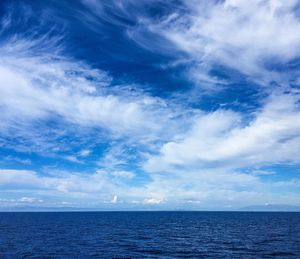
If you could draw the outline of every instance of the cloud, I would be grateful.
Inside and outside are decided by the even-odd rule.
[[[77,163],[81,163],[83,162],[79,160],[76,156],[70,155],[63,158],[67,159],[66,160]]]
[[[158,126],[151,118],[156,117],[151,111],[155,105],[160,105],[157,101],[149,97],[143,96],[137,100],[126,100],[123,96],[105,95],[99,93],[104,85],[100,81],[104,80],[100,71],[95,71],[79,66],[75,63],[70,63],[62,60],[58,60],[29,57],[22,58],[4,57],[1,62],[0,66],[1,84],[0,93],[2,97],[1,106],[8,118],[15,119],[21,118],[30,120],[50,118],[54,116],[58,116],[71,123],[92,127],[101,127],[106,128],[116,133],[146,130],[152,131],[158,130]],[[143,117],[147,117],[151,119],[144,122]]]
[[[202,169],[179,171],[167,174],[153,174],[150,181],[140,185],[128,183],[128,177],[116,177],[114,173],[102,171],[86,173],[70,172],[52,172],[47,174],[23,170],[0,170],[0,186],[2,190],[2,197],[21,194],[25,197],[31,197],[36,200],[31,204],[40,204],[39,200],[43,200],[43,206],[61,206],[61,201],[67,202],[78,208],[106,208],[108,204],[115,203],[121,199],[118,203],[122,208],[145,208],[149,205],[162,206],[161,208],[192,208],[196,209],[207,208],[225,208],[229,205],[233,208],[238,208],[248,204],[262,203],[266,202],[288,204],[299,204],[299,196],[290,189],[299,187],[299,182],[297,178],[290,180],[281,180],[269,182],[265,182],[256,174],[243,173],[227,168]],[[23,199],[23,203],[29,203],[29,199]]]
[[[122,178],[113,178],[106,172],[85,173],[67,172],[60,172],[60,174],[45,174],[43,175],[35,171],[27,170],[12,170],[0,169],[0,184],[6,191],[18,189],[26,192],[26,190],[33,191],[37,193],[44,194],[67,196],[78,195],[77,197],[95,194],[100,193],[105,199],[109,196],[111,192],[117,190],[119,185],[122,186]],[[101,199],[100,195],[99,199]]]
[[[111,199],[111,203],[112,203],[116,204],[118,201],[118,196],[116,195],[114,195],[112,201]]]
[[[146,204],[160,204],[163,200],[162,199],[152,198],[147,198],[149,199],[145,199],[144,202]]]
[[[42,203],[43,201],[43,200],[32,197],[22,197],[16,201],[19,201],[17,202],[26,203]]]
[[[20,207],[29,206],[41,206],[44,202],[42,199],[34,197],[29,197],[23,196],[25,197],[17,198],[0,198],[0,205],[2,208],[5,207],[15,207],[22,206]]]
[[[167,138],[180,129],[174,119],[184,111],[161,98],[151,96],[138,89],[139,86],[133,86],[128,89],[128,85],[114,85],[111,78],[107,72],[92,67],[83,62],[63,55],[65,47],[61,40],[64,36],[63,32],[52,35],[51,33],[41,34],[39,27],[33,27],[30,34],[17,33],[9,37],[2,37],[0,44],[0,93],[1,97],[0,104],[1,111],[0,120],[0,134],[10,148],[21,150],[25,150],[28,143],[38,152],[43,149],[48,151],[67,148],[61,145],[57,147],[57,139],[61,142],[62,136],[79,135],[86,135],[83,139],[91,139],[86,137],[88,131],[96,131],[98,135],[104,134],[107,140],[112,139],[125,139],[143,145],[162,139]],[[81,153],[64,156],[68,160],[78,162],[89,154],[83,149]],[[16,23],[9,15],[2,20],[3,33]],[[8,140],[12,135],[19,143],[8,144]],[[65,144],[71,146],[74,141]],[[166,131],[170,126],[173,131]],[[23,23],[28,21],[25,16]]]
[[[26,187],[30,188],[33,186],[37,186],[41,184],[41,183],[38,176],[37,175],[34,171],[26,170],[13,170],[5,169],[0,171],[0,184],[3,186],[8,186],[12,185],[26,188]]]
[[[86,157],[90,155],[91,154],[91,150],[86,149],[82,149],[84,150],[81,150],[79,155],[82,157]]]
[[[281,68],[299,57],[300,53],[300,23],[296,7],[297,1],[293,0],[285,1],[257,0],[253,1],[233,0],[224,1],[183,1],[170,13],[158,21],[150,18],[139,19],[141,25],[130,30],[132,38],[143,45],[143,35],[147,35],[142,31],[148,29],[151,33],[159,35],[170,43],[157,44],[151,43],[148,47],[157,51],[171,45],[177,48],[178,53],[177,57],[182,59],[181,53],[185,53],[191,62],[190,69],[188,77],[197,82],[198,86],[216,88],[225,82],[213,74],[213,69],[219,68],[235,70],[244,75],[249,79],[263,85],[268,85],[274,82],[285,85],[297,75],[290,70],[286,74]],[[140,27],[144,28],[138,33]]]
[[[22,168],[33,168],[28,170],[0,168],[1,204],[41,204],[45,206],[60,206],[64,205],[89,208],[101,208],[105,206],[139,206],[145,208],[237,208],[246,204],[263,203],[299,203],[297,176],[284,178],[282,172],[263,168],[269,166],[299,164],[300,130],[300,93],[289,83],[298,79],[295,69],[290,71],[290,65],[299,55],[299,19],[295,10],[295,1],[214,1],[189,1],[166,3],[154,0],[148,2],[84,0],[87,9],[77,10],[89,25],[89,33],[102,32],[97,25],[106,26],[115,26],[123,32],[127,44],[137,47],[130,38],[149,50],[172,58],[171,66],[182,66],[184,71],[189,70],[188,77],[203,87],[216,88],[236,83],[230,76],[235,71],[263,86],[264,98],[260,97],[259,104],[248,113],[238,108],[234,110],[217,103],[217,110],[200,102],[192,106],[184,98],[191,92],[166,97],[159,92],[152,95],[142,90],[143,86],[132,82],[117,84],[110,73],[71,57],[65,42],[65,31],[54,26],[43,16],[43,25],[30,26],[30,33],[7,33],[11,27],[21,27],[33,14],[25,7],[23,18],[14,11],[3,17],[1,25],[2,31],[0,43],[0,146],[17,152],[2,161],[3,165],[8,161],[23,162]],[[164,11],[149,18],[149,10],[158,3]],[[34,152],[44,155],[45,161],[35,161],[36,157],[26,159]],[[226,79],[213,73],[215,68],[230,75]],[[227,102],[226,98],[220,97],[216,90],[216,99]],[[168,69],[168,65],[158,64],[164,69]],[[22,151],[22,157],[14,159]],[[280,85],[273,88],[273,82]]]
[[[126,178],[128,178],[129,179],[134,177],[134,174],[132,172],[124,171],[113,171],[115,172],[111,172],[110,174],[115,177]]]
[[[275,94],[269,97],[262,109],[253,114],[253,118],[248,121],[239,113],[226,110],[220,110],[210,113],[204,114],[195,120],[193,127],[179,140],[169,142],[163,145],[158,156],[151,156],[145,165],[146,170],[157,172],[175,170],[179,168],[187,170],[191,168],[229,167],[238,168],[250,166],[259,166],[271,164],[286,163],[300,163],[299,156],[298,157],[300,142],[300,120],[299,93],[294,94]]]
[[[118,172],[100,171],[87,173],[69,172],[62,171],[58,172],[42,173],[30,170],[0,169],[0,186],[2,190],[2,195],[7,196],[15,195],[22,192],[23,198],[13,198],[12,202],[16,203],[30,203],[39,205],[39,200],[44,200],[43,206],[61,206],[61,199],[71,204],[76,207],[106,206],[110,203],[117,203],[120,196],[128,205],[135,196],[140,195],[140,203],[147,197],[147,193],[143,194],[144,187],[134,187],[128,184],[127,180],[132,178],[134,174],[129,172]],[[5,198],[0,197],[3,202]]]

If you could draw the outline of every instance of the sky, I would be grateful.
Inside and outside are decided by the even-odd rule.
[[[47,1],[1,0],[0,5],[0,210],[33,208],[119,210],[235,210],[246,206],[270,204],[300,206],[300,1],[292,0],[214,0],[210,1],[200,0],[81,0],[71,1],[51,0]]]

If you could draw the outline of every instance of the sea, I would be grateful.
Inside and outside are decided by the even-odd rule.
[[[0,213],[0,258],[120,258],[248,258],[300,258],[300,213],[284,212],[188,212],[183,212],[4,212]]]

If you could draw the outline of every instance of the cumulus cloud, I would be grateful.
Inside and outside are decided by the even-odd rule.
[[[118,202],[118,196],[116,195],[114,195],[111,201],[111,203],[115,203],[114,204]]]
[[[144,202],[146,204],[160,204],[163,200],[162,199],[154,198],[147,198],[149,199],[145,199]]]
[[[298,157],[300,142],[300,118],[299,93],[295,94],[275,94],[270,97],[262,109],[254,113],[253,118],[248,121],[240,113],[224,110],[220,110],[210,113],[204,114],[195,120],[194,126],[180,140],[169,142],[163,145],[158,156],[150,157],[145,166],[146,169],[152,171],[167,171],[178,168],[184,168],[186,169],[196,167],[223,167],[230,166],[234,168],[239,168],[249,166],[260,166],[275,163],[300,163],[299,156]]]

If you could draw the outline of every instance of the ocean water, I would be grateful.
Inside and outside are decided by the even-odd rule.
[[[39,213],[0,213],[0,258],[300,258],[300,213],[228,212],[62,212],[58,213],[43,212]]]

